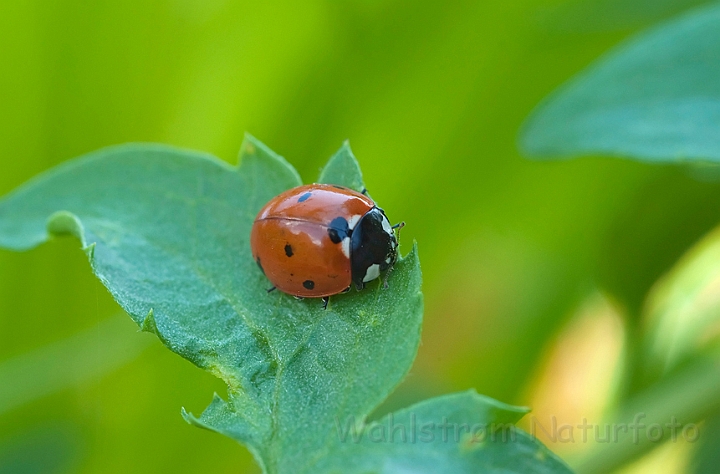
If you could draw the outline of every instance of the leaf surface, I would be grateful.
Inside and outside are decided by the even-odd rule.
[[[633,37],[618,46],[561,87],[540,104],[526,122],[520,136],[520,147],[529,155],[541,157],[566,157],[597,154],[632,157],[647,161],[664,162],[684,160],[720,161],[720,5],[715,3],[682,15],[675,19]]]
[[[288,163],[251,136],[243,144],[239,167],[232,167],[211,156],[159,145],[128,145],[106,149],[59,166],[19,188],[0,201],[0,245],[19,250],[32,248],[53,235],[72,234],[79,238],[96,275],[141,328],[157,335],[168,348],[226,381],[228,388],[227,401],[217,395],[199,418],[183,410],[186,421],[223,434],[246,444],[267,473],[344,472],[350,459],[366,459],[368,467],[424,455],[422,451],[405,452],[390,444],[379,450],[366,444],[348,445],[339,440],[335,422],[352,417],[363,421],[389,394],[408,372],[418,348],[423,309],[420,268],[416,247],[396,264],[386,289],[378,279],[362,291],[332,297],[326,311],[318,299],[297,300],[279,292],[266,293],[270,285],[250,255],[249,234],[255,215],[270,198],[302,182]],[[562,464],[551,456],[537,460],[541,445],[523,435],[521,444],[507,443],[488,457],[463,454],[456,462],[457,448],[435,447],[438,462],[461,466],[463,461],[471,473],[504,457],[509,466],[521,458],[526,465],[559,466],[555,472],[566,472]],[[464,416],[480,422],[501,405],[475,395],[458,398],[447,397],[416,407],[421,416]],[[325,168],[319,181],[363,189],[361,170],[346,143]]]
[[[477,394],[473,389],[469,391],[432,398],[353,429],[350,423],[353,419],[339,420],[336,426],[341,443],[338,455],[327,459],[321,465],[320,471],[352,474],[371,473],[391,474],[398,473],[438,474],[449,473],[557,473],[570,471],[548,449],[514,425],[529,409],[507,405]]]

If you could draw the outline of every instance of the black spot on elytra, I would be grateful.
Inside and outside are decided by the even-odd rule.
[[[333,243],[340,243],[342,239],[341,239],[337,230],[332,228],[328,228],[328,234],[330,238]]]
[[[314,288],[314,281],[310,280],[305,280],[303,283],[303,285],[306,289],[311,290]]]
[[[298,198],[298,202],[303,202],[310,198],[311,196],[311,192],[306,192]]]
[[[286,244],[284,248],[287,257],[291,257],[293,256],[293,252],[292,248],[290,244]]]
[[[264,275],[265,273],[263,267],[262,267],[260,258],[259,256],[256,260],[256,262],[259,268]]]
[[[345,238],[349,236],[350,232],[348,223],[346,219],[342,217],[337,217],[330,222],[328,229],[328,233],[329,237],[333,243],[339,243]]]

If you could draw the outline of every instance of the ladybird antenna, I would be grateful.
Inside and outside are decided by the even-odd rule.
[[[396,230],[396,238],[398,242],[398,246],[399,245],[400,235],[400,230],[405,226],[405,222],[403,221],[401,221],[401,222],[392,226],[392,230]]]

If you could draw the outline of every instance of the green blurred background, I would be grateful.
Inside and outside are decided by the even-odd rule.
[[[522,158],[515,147],[517,131],[524,118],[545,95],[621,39],[702,1],[596,0],[506,0],[450,2],[375,1],[236,2],[221,0],[107,1],[28,1],[0,4],[0,196],[37,174],[63,161],[107,145],[136,141],[161,142],[210,152],[234,164],[244,131],[249,131],[296,166],[306,182],[312,181],[327,158],[348,138],[361,164],[369,190],[393,219],[408,222],[401,235],[406,252],[413,239],[419,241],[426,299],[426,319],[419,356],[408,378],[382,409],[387,410],[433,395],[471,388],[509,403],[564,405],[563,393],[544,396],[540,387],[554,348],[578,313],[615,314],[623,327],[586,346],[593,361],[592,348],[623,347],[607,356],[611,375],[592,406],[606,406],[633,387],[617,381],[625,357],[632,357],[632,340],[648,288],[695,242],[720,221],[720,183],[698,179],[684,168],[598,158],[559,162],[535,162]],[[62,239],[22,255],[0,250],[0,359],[28,379],[49,377],[46,360],[58,361],[52,372],[69,379],[0,411],[0,472],[258,472],[248,452],[229,439],[188,426],[179,415],[181,406],[199,414],[223,384],[160,346],[149,334],[138,334],[129,317],[102,329],[120,310],[91,272],[76,240]],[[73,344],[56,344],[85,330],[85,357],[71,357]],[[116,337],[128,342],[128,350],[103,350]],[[6,392],[22,382],[7,375],[0,382]],[[569,330],[581,338],[599,332]]]

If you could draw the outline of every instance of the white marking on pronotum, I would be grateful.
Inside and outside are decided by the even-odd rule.
[[[348,258],[350,258],[350,237],[345,237],[341,242],[341,248],[344,255]]]
[[[393,230],[387,218],[383,214],[382,221],[382,226],[384,231],[390,235],[393,235]]]
[[[377,278],[380,274],[380,267],[378,264],[374,264],[370,266],[369,266],[363,279],[363,282],[367,282]]]
[[[348,229],[353,230],[362,216],[360,215],[352,215],[348,221]]]

